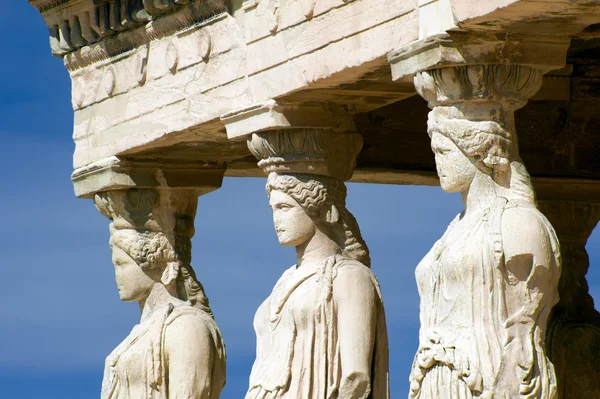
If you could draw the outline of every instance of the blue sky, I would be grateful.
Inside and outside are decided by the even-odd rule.
[[[0,314],[0,384],[3,398],[36,399],[82,399],[99,397],[104,358],[127,334],[140,317],[137,304],[119,302],[108,244],[108,221],[96,211],[91,200],[75,199],[70,181],[72,166],[72,111],[70,103],[70,81],[60,59],[50,56],[47,31],[40,16],[25,0],[12,0],[3,4],[0,16],[0,34],[4,37],[0,68],[0,167],[2,182],[0,201],[4,225],[0,232],[1,265]],[[200,198],[194,239],[193,264],[206,289],[227,345],[228,357],[228,383],[222,395],[222,399],[240,399],[245,392],[254,353],[253,314],[283,271],[295,262],[294,250],[278,246],[264,189],[265,179],[228,179],[220,190]],[[393,397],[405,397],[408,391],[408,374],[417,343],[418,323],[418,296],[414,279],[414,268],[461,207],[459,196],[445,194],[437,187],[395,186],[349,184],[348,206],[357,218],[372,254],[374,270],[380,280],[386,308],[390,341],[390,365]],[[596,232],[588,244],[592,265],[600,266],[600,233]],[[600,267],[592,266],[588,276],[594,297],[600,297]]]

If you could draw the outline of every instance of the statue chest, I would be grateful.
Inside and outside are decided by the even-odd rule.
[[[487,270],[483,258],[487,249],[486,242],[487,224],[484,218],[479,217],[460,221],[453,224],[419,265],[416,270],[416,277],[421,299],[421,316],[424,322],[430,327],[455,330],[472,328],[477,316],[479,304],[485,295]]]
[[[162,326],[161,320],[147,320],[147,322],[135,326],[129,335],[106,359],[105,370],[101,399],[130,399],[147,397],[150,389],[149,383],[156,378],[150,378],[152,373],[154,357],[161,354],[154,354],[154,342],[160,333]]]

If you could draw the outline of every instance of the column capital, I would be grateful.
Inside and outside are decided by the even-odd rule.
[[[246,138],[249,150],[259,160],[258,165],[266,172],[312,174],[330,177],[344,181],[351,178],[356,164],[356,158],[362,147],[362,137],[356,133],[352,115],[341,107],[326,103],[284,103],[271,100],[226,114],[221,117],[230,139]]]
[[[515,35],[504,32],[451,32],[437,35],[413,43],[390,53],[387,58],[391,65],[393,81],[399,80],[427,70],[468,65],[518,65],[538,70],[542,73],[561,68],[565,66],[567,52],[570,42],[569,37],[538,35]]]
[[[259,160],[258,164],[267,175],[272,172],[283,173],[296,173],[322,175],[345,181],[351,179],[356,162],[356,158],[362,147],[362,137],[355,133],[337,133],[327,129],[305,128],[296,128],[294,129],[283,129],[254,133],[248,137],[248,146],[252,154]]]
[[[414,82],[418,93],[428,102],[430,107],[453,105],[459,103],[473,101],[480,103],[502,103],[505,108],[518,109],[525,105],[529,99],[538,91],[542,83],[542,74],[540,70],[528,66],[500,64],[491,64],[489,65],[465,65],[449,67],[444,67],[417,72],[414,78]]]
[[[197,196],[205,194],[220,188],[225,170],[225,165],[214,163],[183,163],[179,164],[171,163],[144,161],[135,161],[112,156],[74,171],[71,178],[73,182],[76,195],[81,198],[93,198],[96,193],[115,190],[122,190],[130,188],[173,188],[184,189],[195,192]]]

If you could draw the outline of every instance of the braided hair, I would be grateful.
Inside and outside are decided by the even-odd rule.
[[[333,226],[333,233],[334,237],[330,237],[336,242],[345,254],[369,267],[371,262],[368,248],[361,235],[359,227],[355,218],[346,207],[347,188],[343,182],[329,177],[306,174],[279,174],[273,172],[269,174],[266,189],[269,195],[274,190],[278,190],[292,197],[306,212],[310,217],[318,223],[322,223],[323,216],[332,204],[338,209],[340,216],[339,221]]]
[[[159,268],[164,271],[169,265],[173,265],[177,274],[174,280],[177,296],[180,300],[189,301],[191,305],[200,309],[212,316],[212,311],[202,285],[197,279],[194,271],[190,263],[191,257],[191,244],[185,240],[177,240],[176,250],[165,234],[160,232],[146,230],[116,229],[111,222],[111,231],[110,246],[117,246],[131,257],[141,269],[145,272]]]

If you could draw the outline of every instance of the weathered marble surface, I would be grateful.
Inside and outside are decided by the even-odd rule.
[[[416,268],[416,277],[421,299],[420,320],[420,343],[412,368],[410,398],[530,398],[551,399],[557,396],[557,384],[554,368],[545,351],[546,324],[550,311],[557,301],[561,263],[559,243],[554,229],[537,207],[529,175],[519,156],[513,114],[541,85],[541,73],[532,68],[516,66],[470,65],[436,69],[418,73],[414,81],[421,95],[428,100],[432,110],[429,115],[428,128],[441,186],[447,192],[461,192],[465,209],[452,222],[445,233]]]
[[[101,395],[102,399],[161,398],[218,399],[225,382],[225,347],[204,291],[191,266],[191,239],[198,194],[189,190],[163,189],[130,189],[97,194],[95,200],[98,209],[112,220],[110,242],[118,290],[122,301],[136,301],[140,303],[141,320],[119,346],[107,357]]]
[[[361,147],[360,136],[352,134],[338,134],[326,129],[292,129],[270,131],[253,134],[247,144],[259,160],[259,165],[268,175],[267,188],[276,231],[280,244],[296,248],[297,264],[285,271],[270,295],[259,308],[255,316],[254,325],[257,337],[257,355],[252,370],[246,399],[284,398],[289,399],[303,398],[312,399],[336,397],[343,398],[380,399],[389,398],[388,344],[383,303],[378,283],[370,267],[370,256],[355,219],[346,207],[346,188],[343,180],[351,177],[356,155]]]

